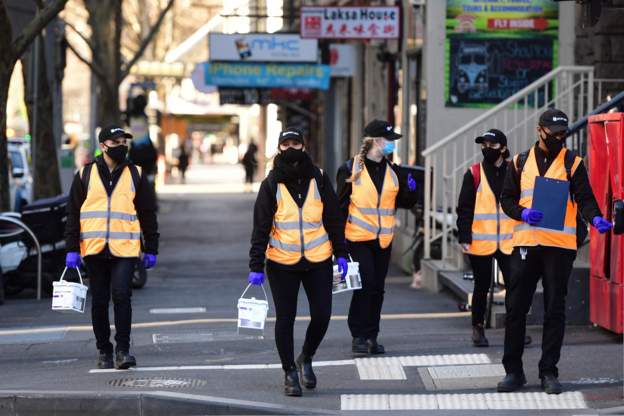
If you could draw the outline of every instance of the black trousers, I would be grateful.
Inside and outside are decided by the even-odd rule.
[[[496,259],[499,267],[502,272],[506,283],[509,277],[510,255],[506,255],[499,250],[491,255],[485,256],[468,255],[472,267],[474,278],[474,288],[471,307],[472,315],[472,325],[484,324],[488,293],[493,279],[493,260]]]
[[[567,294],[568,283],[576,253],[575,251],[551,247],[539,246],[535,247],[515,247],[511,257],[511,271],[510,280],[507,285],[506,302],[505,341],[503,363],[507,373],[523,373],[522,357],[524,349],[524,342],[526,327],[526,316],[530,308],[537,283],[541,277],[544,290],[544,307],[545,311],[543,328],[542,355],[539,364],[539,373],[540,377],[547,374],[558,376],[557,364],[559,360],[564,336],[565,324],[565,298]],[[524,260],[520,250],[526,253]]]
[[[392,245],[384,249],[379,246],[378,240],[365,242],[354,242],[348,241],[348,249],[354,261],[359,263],[359,267],[362,283],[362,289],[353,291],[348,318],[349,329],[353,337],[376,338],[380,330],[380,318],[385,292],[385,281],[389,265]]]
[[[112,292],[112,297],[114,308],[114,319],[116,332],[115,336],[116,346],[115,351],[129,351],[132,314],[131,304],[132,286],[132,278],[137,260],[136,258],[117,258],[85,257],[85,261],[89,275],[90,289],[92,297],[92,322],[98,350],[112,354],[113,346],[110,341],[109,302]]]
[[[333,274],[331,262],[327,262],[323,266],[305,271],[290,271],[267,265],[267,272],[276,312],[275,339],[283,369],[286,370],[294,366],[294,344],[293,333],[297,307],[297,301],[300,285],[302,283],[308,299],[311,319],[307,329],[302,351],[304,355],[311,357],[316,353],[317,349],[324,337],[330,322],[332,302],[332,282]]]

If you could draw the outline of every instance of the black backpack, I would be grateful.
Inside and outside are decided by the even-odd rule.
[[[577,249],[583,246],[586,240],[588,233],[588,224],[577,209],[577,219],[576,217],[577,224],[576,228],[577,240]],[[562,149],[566,152],[564,162],[565,169],[568,182],[570,182],[572,175],[571,171],[577,156],[576,152],[566,149]],[[517,165],[517,172],[519,177],[521,177],[522,172],[529,155],[529,150],[518,154]],[[570,188],[570,197],[573,204],[575,203],[573,195]]]
[[[84,190],[87,191],[88,189],[91,174],[91,170],[95,163],[95,162],[86,165],[82,171],[81,178],[82,185]],[[141,174],[139,171],[138,167],[133,164],[129,164],[128,166],[130,169],[135,190],[138,190],[141,179]]]

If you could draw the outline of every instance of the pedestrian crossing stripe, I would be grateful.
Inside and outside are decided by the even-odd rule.
[[[559,395],[549,395],[545,393],[525,392],[527,393],[492,393],[470,394],[353,394],[341,395],[341,410],[346,411],[397,410],[463,410],[467,409],[484,410],[529,410],[533,409],[550,410],[577,409],[586,409],[587,405],[581,392],[566,392]]]

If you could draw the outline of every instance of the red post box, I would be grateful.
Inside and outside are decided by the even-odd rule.
[[[624,113],[608,113],[589,117],[589,146],[588,153],[591,185],[603,215],[618,224],[618,230],[622,225],[622,204],[624,204]],[[609,232],[602,235],[592,228],[590,234],[590,320],[600,326],[617,333],[623,333],[624,313],[624,235],[621,230]]]

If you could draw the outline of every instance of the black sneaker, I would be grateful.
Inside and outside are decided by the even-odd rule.
[[[484,328],[482,324],[478,324],[473,326],[472,338],[473,346],[478,347],[487,347],[489,346],[489,342],[487,338],[485,337]]]
[[[354,337],[352,341],[352,353],[357,356],[362,355],[366,355],[369,353],[368,349],[368,345],[365,338],[361,337]]]
[[[518,374],[508,373],[501,382],[498,383],[497,388],[497,392],[513,392],[523,387],[527,382],[525,375],[522,373]]]
[[[112,353],[106,352],[100,352],[98,357],[97,366],[98,369],[110,369],[114,368],[113,355]]]
[[[115,364],[115,368],[121,370],[125,370],[136,366],[136,361],[135,357],[131,355],[126,351],[118,351],[116,354]]]
[[[296,359],[295,363],[300,377],[301,383],[308,389],[313,389],[316,387],[317,381],[316,377],[313,371],[312,364],[312,357],[307,357],[302,354]]]
[[[296,367],[294,366],[285,371],[284,388],[284,392],[286,396],[297,397],[302,396],[302,390],[299,381],[299,379]]]
[[[368,347],[368,353],[372,355],[376,355],[385,354],[385,349],[383,345],[377,343],[377,342],[376,338],[369,338],[371,339],[366,339],[367,349]]]
[[[562,386],[557,377],[550,374],[546,374],[541,377],[541,386],[545,393],[550,394],[562,394]]]

